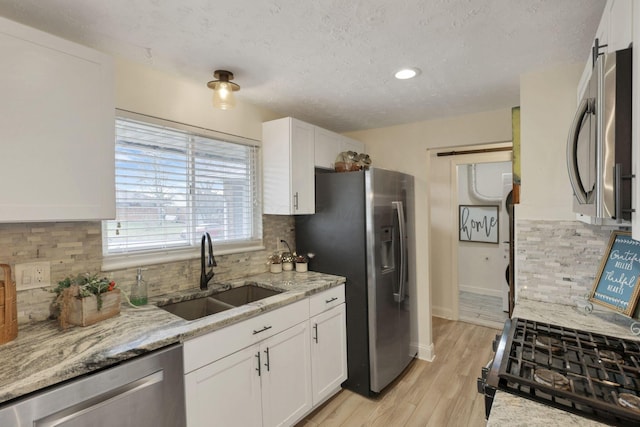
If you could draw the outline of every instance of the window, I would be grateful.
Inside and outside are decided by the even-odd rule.
[[[168,254],[181,252],[190,254],[179,258],[193,257],[193,248],[199,248],[202,235],[205,231],[211,235],[217,252],[243,250],[262,245],[261,212],[258,177],[258,151],[257,142],[227,135],[222,136],[214,132],[150,118],[140,120],[137,114],[116,118],[116,220],[103,222],[103,252],[105,257],[123,255],[128,258],[137,254]]]

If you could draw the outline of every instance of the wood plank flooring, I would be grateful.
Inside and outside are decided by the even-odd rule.
[[[486,426],[483,396],[477,393],[476,378],[480,375],[481,369],[492,357],[491,343],[498,330],[462,322],[457,322],[433,317],[433,332],[436,357],[433,363],[415,359],[404,373],[388,387],[377,398],[369,399],[348,390],[343,390],[299,423],[296,427],[337,426],[347,427],[364,426],[449,427]]]
[[[502,329],[505,321],[509,315],[502,310],[502,298],[463,291],[459,291],[459,319],[462,321],[488,327]]]

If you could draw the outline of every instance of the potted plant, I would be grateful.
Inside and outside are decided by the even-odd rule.
[[[83,326],[87,326],[117,315],[120,311],[120,304],[121,300],[120,291],[115,282],[106,278],[100,278],[96,275],[85,274],[74,277],[68,277],[59,282],[53,292],[57,293],[54,302],[58,312],[58,319],[62,328],[66,329],[69,324]]]
[[[295,261],[295,266],[296,272],[307,272],[308,270],[308,258],[304,255],[296,255],[294,259]]]
[[[281,257],[279,254],[275,253],[268,257],[268,259],[267,263],[269,267],[271,273],[278,273],[282,272],[282,268]]]
[[[282,261],[282,270],[285,271],[289,271],[293,270],[294,256],[289,252],[284,252],[281,257]]]

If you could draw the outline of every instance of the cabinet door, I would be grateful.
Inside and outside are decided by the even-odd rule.
[[[304,322],[264,341],[261,346],[262,372],[262,385],[263,419],[265,427],[285,425],[292,425],[309,411],[312,407],[311,386],[310,350],[308,322]],[[240,422],[234,425],[242,425]]]
[[[315,135],[314,150],[315,154],[314,158],[316,167],[334,170],[334,165],[336,157],[342,150],[342,136],[333,132],[317,127],[315,127]]]
[[[0,135],[3,163],[0,169],[0,182],[4,183],[0,206],[0,222],[79,220],[109,219],[115,217],[115,167],[114,156],[115,110],[113,64],[111,58],[99,52],[10,21],[0,17],[0,52],[3,62],[0,72]]]
[[[292,214],[311,214],[315,213],[315,194],[314,171],[314,126],[308,124],[297,120],[292,120],[291,139],[291,173],[292,185],[291,198]]]
[[[312,334],[311,351],[313,398],[313,406],[317,405],[336,391],[347,378],[346,318],[345,304],[342,304],[316,316],[311,319]]]
[[[263,189],[264,213],[281,215],[304,214],[310,214],[315,213],[314,156],[314,126],[292,118],[284,118],[263,123]]]
[[[187,417],[187,426],[192,427],[233,426],[262,426],[262,421],[260,377],[258,371],[260,350],[258,345],[254,345],[194,371],[185,376],[185,393]]]

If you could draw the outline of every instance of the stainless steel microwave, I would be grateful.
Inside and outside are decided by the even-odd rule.
[[[631,189],[632,169],[631,129],[632,65],[631,48],[599,55],[595,63],[591,78],[585,91],[570,129],[567,145],[567,163],[570,181],[573,189],[573,210],[581,220],[594,224],[616,224],[624,225],[630,223],[632,210],[632,193]]]

